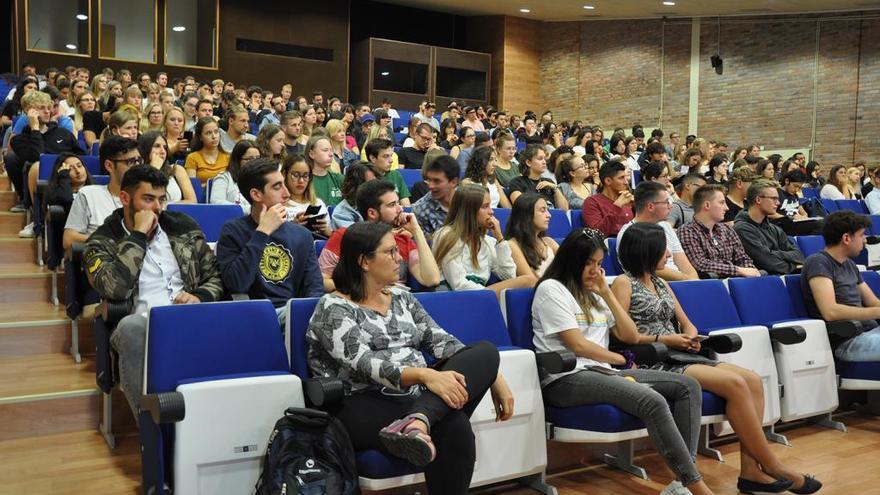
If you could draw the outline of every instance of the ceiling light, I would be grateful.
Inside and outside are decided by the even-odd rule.
[[[596,8],[595,7],[591,5],[584,5],[583,8],[588,10],[592,10]]]
[[[518,10],[522,13],[530,13],[530,9],[524,8],[522,8]]]
[[[390,74],[390,72],[386,71],[385,72],[381,72],[381,75],[384,76],[389,76]]]
[[[182,32],[186,30],[186,27],[184,26],[176,26],[172,27],[172,30],[176,32]]]
[[[70,50],[75,50],[77,49],[77,45],[69,43],[70,44],[66,44],[65,47]]]
[[[75,16],[77,20],[84,21],[88,19],[88,16],[84,14],[78,14]]]
[[[673,1],[664,1],[661,3],[665,6],[675,6],[675,2]]]

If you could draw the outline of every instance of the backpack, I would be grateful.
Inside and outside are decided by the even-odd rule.
[[[284,416],[278,420],[270,437],[261,475],[256,486],[256,495],[358,495],[359,491],[354,452],[348,433],[340,421],[323,411],[291,407],[286,410]]]
[[[818,198],[810,198],[801,204],[808,216],[813,217],[825,217],[829,214]]]

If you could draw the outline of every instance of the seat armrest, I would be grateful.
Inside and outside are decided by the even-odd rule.
[[[769,331],[769,335],[772,341],[785,345],[790,345],[804,342],[806,338],[806,331],[802,326],[796,325],[772,328]]]
[[[557,352],[541,352],[535,354],[537,366],[552,374],[562,373],[574,370],[577,362],[576,355],[569,351],[561,351]]]
[[[344,397],[345,391],[342,381],[337,379],[324,377],[318,377],[305,380],[303,386],[308,401],[312,406],[320,408],[329,406],[333,404],[341,402]]]
[[[836,320],[834,321],[826,321],[826,328],[830,336],[841,340],[845,340],[856,336],[862,333],[864,330],[862,323],[856,320]]]
[[[718,273],[714,272],[698,272],[698,275],[699,279],[719,279],[721,278]]]
[[[232,293],[234,294],[230,294],[230,296],[231,300],[236,301],[246,301],[250,299],[250,298],[248,294],[240,293]]]
[[[165,393],[149,394],[143,396],[140,402],[141,410],[149,413],[154,423],[159,424],[175,423],[183,420],[185,416],[185,401],[183,395],[179,392],[163,392]]]
[[[669,353],[668,347],[664,344],[657,342],[642,344],[625,344],[619,341],[614,341],[610,350],[617,352],[625,350],[629,351],[633,354],[634,362],[640,366],[650,366],[659,362],[665,361],[668,357]]]
[[[701,347],[705,348],[720,354],[726,354],[738,351],[742,348],[742,340],[740,336],[735,334],[723,334],[719,335],[713,335],[702,342]]]
[[[64,208],[59,205],[47,205],[47,219],[51,218],[55,219],[59,219],[64,217]]]
[[[73,262],[78,264],[82,263],[84,256],[85,247],[85,243],[76,242],[72,244],[70,248],[65,252],[65,257]]]
[[[107,300],[103,299],[96,310],[96,314],[100,315],[109,327],[114,327],[121,319],[130,314],[130,309],[128,301]]]

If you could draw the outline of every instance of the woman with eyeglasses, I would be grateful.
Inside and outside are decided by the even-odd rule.
[[[91,150],[94,143],[98,141],[98,137],[106,127],[102,114],[97,109],[97,98],[90,92],[84,92],[78,97],[73,121],[74,123],[75,134],[79,137],[79,133],[82,133],[82,138],[86,145],[86,151]]]
[[[333,412],[346,428],[355,451],[380,450],[425,469],[425,479],[429,493],[437,495],[465,495],[468,491],[476,460],[476,447],[470,417],[486,393],[490,392],[499,422],[510,419],[514,411],[514,399],[499,368],[498,350],[492,343],[480,342],[467,346],[438,326],[412,294],[395,286],[399,278],[401,259],[391,226],[383,222],[359,222],[348,228],[342,238],[339,260],[332,274],[336,290],[320,299],[311,320],[306,337],[309,345],[308,362],[313,375],[340,379],[344,383],[345,397]],[[438,359],[432,367],[427,365],[425,354]]]
[[[231,152],[227,169],[213,179],[209,201],[213,204],[238,204],[246,215],[250,214],[251,206],[247,198],[241,195],[237,182],[242,169],[248,162],[261,157],[259,149],[253,141],[243,139],[236,143]]]
[[[607,284],[602,264],[606,251],[603,235],[594,229],[585,228],[572,231],[561,244],[553,260],[536,287],[532,307],[533,341],[537,352],[571,351],[578,357],[576,370],[555,374],[544,374],[541,378],[542,394],[547,405],[567,408],[585,405],[610,404],[638,418],[645,423],[651,440],[676,479],[662,491],[662,495],[705,495],[713,493],[702,479],[695,462],[700,428],[702,396],[699,384],[692,378],[678,374],[637,368],[630,352],[616,352],[608,349],[611,334],[624,343],[633,344],[639,340],[638,329]]]
[[[458,130],[459,144],[454,145],[450,150],[449,155],[457,160],[459,156],[463,151],[472,149],[473,148],[476,136],[476,130],[471,127],[463,126]]]
[[[287,210],[287,219],[327,238],[332,232],[329,223],[329,214],[325,203],[315,192],[313,182],[313,167],[303,155],[293,154],[287,157],[282,166],[281,171],[290,196],[286,204]],[[308,215],[307,210],[311,207],[318,207],[318,213]]]
[[[161,133],[163,131],[164,111],[161,103],[148,103],[145,109],[140,122],[140,132],[144,133],[152,131]]]
[[[170,161],[170,154],[165,139],[160,132],[151,131],[146,133],[139,138],[138,147],[141,156],[147,164],[165,173],[169,179],[166,191],[168,203],[196,203],[197,199],[190,179],[184,168]]]

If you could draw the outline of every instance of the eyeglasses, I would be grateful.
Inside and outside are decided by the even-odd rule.
[[[144,159],[139,156],[138,157],[134,157],[126,159],[110,159],[114,163],[125,163],[129,166],[136,166],[144,164]]]
[[[664,205],[669,206],[673,203],[672,202],[671,198],[665,201],[655,201],[651,202],[651,204],[655,204],[660,205],[660,204]]]
[[[419,135],[420,139],[424,140],[425,141],[432,141],[434,140],[434,136],[432,135],[429,136]]]
[[[395,246],[387,250],[383,251],[379,251],[379,253],[385,254],[389,256],[392,259],[396,259],[396,258],[399,254],[399,250],[398,246],[395,245]]]
[[[303,173],[293,172],[289,174],[289,177],[295,181],[299,181],[301,180],[305,181],[309,181],[311,177],[311,173]]]
[[[779,196],[768,196],[760,195],[759,198],[767,199],[773,202],[779,203],[781,201],[780,200]]]

